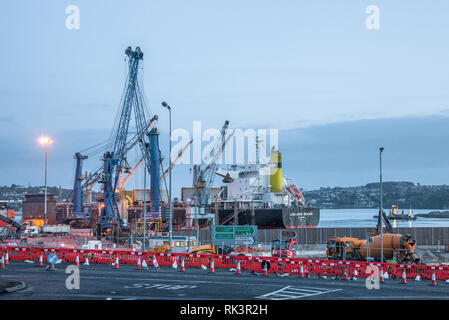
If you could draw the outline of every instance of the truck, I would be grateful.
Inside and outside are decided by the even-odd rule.
[[[339,237],[331,238],[327,244],[326,255],[328,259],[345,260],[356,260],[360,261],[367,260],[381,261],[382,257],[382,253],[384,259],[394,260],[399,263],[410,263],[419,264],[420,258],[415,252],[416,244],[416,240],[410,235],[397,234],[393,233],[393,229],[384,212],[379,209],[378,221],[376,233],[369,235],[368,239],[362,239],[347,237]],[[381,235],[381,218],[385,222],[386,228],[386,232]]]
[[[41,227],[41,232],[44,233],[51,234],[68,235],[70,231],[70,225],[45,225]]]

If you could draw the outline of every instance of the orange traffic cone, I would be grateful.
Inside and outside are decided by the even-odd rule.
[[[43,259],[42,254],[40,254],[39,259],[39,266],[43,266]]]
[[[432,277],[432,286],[436,286],[437,284],[436,279],[435,272],[433,272]]]
[[[214,261],[212,261],[211,264],[210,269],[210,273],[214,273],[215,272],[214,265]]]
[[[304,271],[303,266],[301,263],[300,270],[300,278],[304,278]]]
[[[344,276],[343,280],[349,280],[349,278],[347,266],[345,266]]]
[[[184,259],[182,259],[181,263],[181,267],[180,271],[183,272],[185,272],[185,268]]]
[[[383,283],[384,281],[384,277],[383,268],[381,268],[380,273],[380,282]]]
[[[141,262],[140,257],[138,257],[137,264],[137,270],[141,270]]]
[[[241,274],[240,263],[239,261],[237,264],[237,270],[236,274]]]
[[[79,267],[79,256],[78,255],[76,256],[75,265],[77,267]]]
[[[265,266],[263,270],[263,274],[264,276],[268,276],[268,270],[266,266]]]
[[[406,275],[405,270],[403,270],[402,277],[402,284],[407,284]]]
[[[159,267],[159,265],[155,256],[154,254],[153,257],[153,266],[157,268]]]
[[[5,255],[5,265],[9,265],[9,256],[7,252]]]
[[[115,262],[114,268],[115,266],[115,269],[119,269],[119,260],[117,256]]]

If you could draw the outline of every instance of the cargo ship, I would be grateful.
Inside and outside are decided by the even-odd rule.
[[[255,225],[262,229],[275,228],[310,228],[317,227],[320,219],[320,209],[307,204],[295,181],[282,175],[282,161],[280,152],[272,150],[270,154],[270,162],[265,164],[231,165],[229,170],[221,170],[216,173],[222,177],[224,185],[220,197],[216,200],[215,209],[218,214],[218,224]]]

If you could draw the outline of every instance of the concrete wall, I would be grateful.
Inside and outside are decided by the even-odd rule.
[[[327,243],[328,239],[338,236],[343,236],[354,237],[363,239],[368,237],[369,234],[375,232],[375,228],[304,228],[300,229],[289,229],[296,231],[298,242],[298,244],[323,244]],[[440,227],[430,228],[425,227],[423,228],[394,228],[394,233],[409,234],[414,235],[418,245],[449,245],[449,227]],[[270,242],[279,238],[279,229],[258,229],[258,242]],[[199,240],[205,242],[210,242],[212,233],[211,230],[199,230]],[[173,235],[188,235],[189,231],[175,231]],[[190,235],[197,235],[196,230],[190,231]]]

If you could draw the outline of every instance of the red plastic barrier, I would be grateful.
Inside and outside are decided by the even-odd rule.
[[[171,266],[175,260],[179,266],[183,258],[186,268],[205,266],[209,268],[213,260],[215,268],[235,268],[239,262],[241,270],[262,273],[262,261],[269,262],[268,273],[286,273],[299,275],[302,264],[304,275],[333,276],[343,277],[346,267],[350,276],[354,275],[354,271],[357,270],[357,277],[368,277],[373,272],[366,271],[369,265],[376,266],[391,277],[401,278],[404,270],[407,278],[413,278],[419,275],[423,279],[431,279],[434,272],[437,280],[449,280],[449,266],[434,266],[403,264],[397,264],[355,261],[342,261],[323,259],[289,258],[285,258],[254,256],[250,257],[242,255],[222,255],[200,254],[178,253],[142,252],[127,250],[98,250],[54,248],[15,247],[1,246],[0,251],[3,256],[7,251],[10,261],[18,261],[31,260],[38,261],[41,254],[45,263],[49,254],[56,253],[59,259],[69,263],[75,263],[77,255],[82,263],[87,257],[90,263],[113,263],[117,257],[120,264],[137,264],[138,257],[146,261],[148,265],[153,265],[153,255],[160,266]]]

